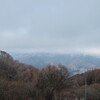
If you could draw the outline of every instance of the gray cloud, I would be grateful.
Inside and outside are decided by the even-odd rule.
[[[49,0],[2,0],[4,1],[0,1],[0,45],[1,49],[8,51],[8,50],[13,51],[37,51],[56,52],[60,52],[64,53],[71,52],[88,52],[89,50],[93,50],[91,52],[99,50],[100,46],[99,41],[100,43],[100,12],[99,14],[100,8],[100,0]]]

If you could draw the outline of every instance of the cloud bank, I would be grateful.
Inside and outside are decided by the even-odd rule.
[[[49,52],[68,53],[77,53],[81,52],[83,53],[100,54],[100,12],[99,14],[100,8],[100,0],[50,0],[2,0],[4,1],[0,1],[0,14],[1,12],[0,21],[0,49],[3,50],[9,51],[26,52]]]

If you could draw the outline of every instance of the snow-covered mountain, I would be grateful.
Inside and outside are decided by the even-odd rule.
[[[58,54],[42,53],[22,53],[24,54],[18,53],[14,53],[12,54],[11,54],[14,58],[15,59],[26,64],[32,65],[39,69],[41,69],[45,67],[49,64],[62,64],[66,66],[73,74],[85,72],[85,71],[90,70],[97,68],[100,68],[100,58],[95,56],[84,55],[78,54],[79,55],[75,54]]]

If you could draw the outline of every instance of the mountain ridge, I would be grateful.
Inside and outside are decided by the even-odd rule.
[[[71,72],[74,74],[86,72],[88,70],[92,70],[98,68],[100,68],[100,58],[95,56],[88,55],[76,54],[60,54],[44,53],[34,53],[26,54],[28,53],[20,54],[16,53],[18,54],[12,54],[13,57],[17,60],[18,60],[23,63],[35,66],[36,68],[41,69],[45,67],[49,64],[61,64],[67,67],[68,67],[68,68],[70,71]]]

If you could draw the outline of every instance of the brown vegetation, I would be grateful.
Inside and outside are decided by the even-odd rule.
[[[98,69],[91,71],[87,72],[83,74],[76,75],[71,77],[66,67],[61,65],[49,65],[45,68],[41,70],[39,70],[32,66],[23,64],[18,62],[18,61],[13,60],[13,58],[8,54],[6,52],[0,51],[0,100],[81,100],[85,95],[85,87],[86,89],[87,100],[100,100],[100,69]],[[87,84],[85,84],[85,79],[87,80]]]

